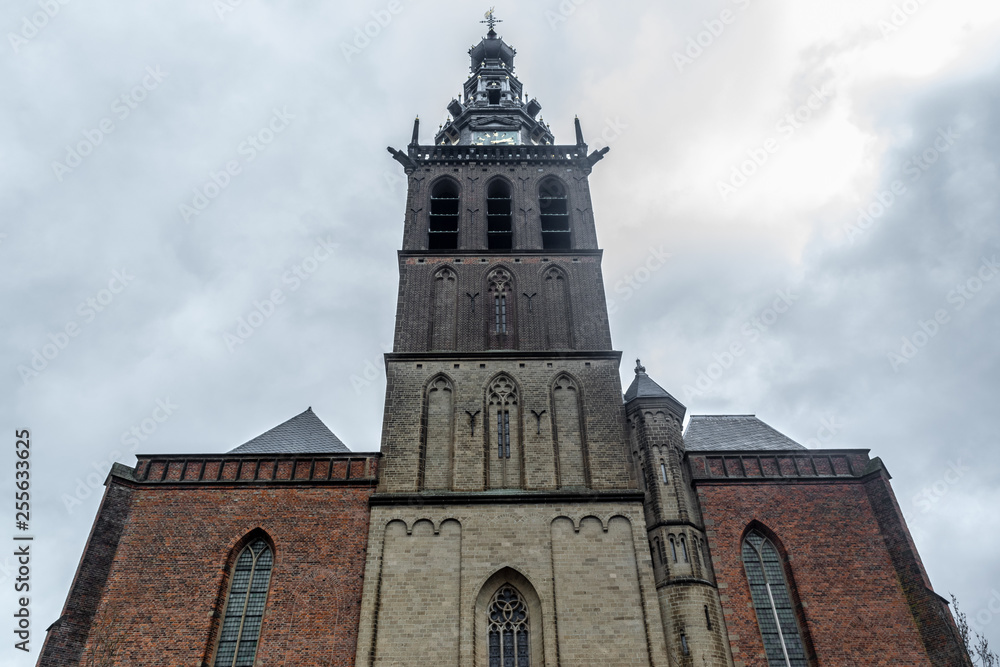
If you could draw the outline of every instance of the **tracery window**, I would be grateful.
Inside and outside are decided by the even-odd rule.
[[[764,645],[769,667],[809,667],[780,557],[773,544],[757,531],[752,531],[745,539],[742,549],[742,557]]]
[[[517,403],[516,388],[508,378],[502,376],[495,381],[491,388],[489,399],[490,407],[495,410],[497,427],[497,451],[499,459],[511,459],[511,420],[510,416],[511,408]]]
[[[512,280],[510,274],[504,269],[498,269],[489,276],[489,289],[493,298],[494,312],[493,333],[499,335],[506,335],[508,331],[508,300]]]
[[[528,608],[522,596],[513,586],[505,585],[500,588],[493,597],[488,608],[489,667],[530,667],[530,652]]]
[[[233,570],[219,642],[214,667],[253,667],[273,563],[273,554],[263,539],[257,539],[243,549],[237,559]]]

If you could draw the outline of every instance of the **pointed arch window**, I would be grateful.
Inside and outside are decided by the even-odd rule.
[[[675,537],[673,535],[669,535],[669,541],[673,562],[677,563],[678,561],[676,545]]]
[[[233,569],[214,667],[251,667],[254,663],[273,564],[273,554],[264,539],[256,539],[240,552]]]
[[[457,183],[446,179],[441,181],[434,186],[431,195],[429,222],[428,249],[433,250],[440,250],[457,249],[458,245],[459,210],[459,196]]]
[[[493,301],[493,321],[491,330],[494,335],[505,336],[508,332],[508,318],[511,277],[505,269],[499,269],[491,274],[489,281],[490,285],[489,291]]]
[[[500,588],[493,597],[488,608],[488,642],[489,667],[530,667],[530,645],[528,607],[520,593],[513,586],[505,585]]]
[[[488,249],[493,250],[508,250],[512,248],[513,223],[511,189],[505,181],[497,179],[490,184],[487,194],[487,233]]]
[[[751,531],[743,542],[742,557],[764,645],[769,667],[809,667],[780,556],[771,541],[756,531]]]
[[[539,191],[539,206],[543,248],[556,250],[571,249],[571,237],[567,191],[562,183],[553,177],[542,182]]]

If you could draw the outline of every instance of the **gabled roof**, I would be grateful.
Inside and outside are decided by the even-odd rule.
[[[350,451],[346,446],[315,414],[311,408],[276,426],[268,431],[233,449],[230,453],[243,454],[306,454],[349,453]]]
[[[684,435],[685,446],[688,451],[739,450],[774,450],[807,449],[786,436],[752,415],[692,415]]]

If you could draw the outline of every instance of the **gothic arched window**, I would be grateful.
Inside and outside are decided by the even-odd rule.
[[[435,185],[431,194],[429,222],[428,249],[433,250],[441,250],[456,249],[458,245],[459,207],[459,196],[457,183],[446,178]]]
[[[496,179],[489,186],[487,196],[487,232],[488,250],[508,250],[512,248],[513,223],[511,191],[510,187],[504,180]]]
[[[543,248],[558,250],[571,248],[571,237],[568,200],[565,188],[561,182],[554,178],[549,178],[542,182],[539,191],[539,206]]]
[[[517,388],[512,379],[502,374],[492,382],[487,393],[487,425],[493,446],[487,461],[490,488],[512,488],[520,485],[520,455],[518,401]]]
[[[489,667],[530,667],[530,647],[528,607],[520,593],[513,586],[505,585],[500,588],[493,597],[488,608],[488,643]]]
[[[257,648],[273,563],[273,554],[263,539],[257,538],[240,552],[232,572],[220,637],[213,667],[240,667],[253,665]]]
[[[742,548],[742,557],[760,630],[762,636],[769,667],[809,667],[799,630],[793,605],[780,556],[772,543],[756,530],[747,535]]]
[[[492,334],[504,336],[508,333],[508,319],[511,291],[511,275],[504,269],[498,269],[489,276],[489,290],[492,301],[492,325],[490,329]]]

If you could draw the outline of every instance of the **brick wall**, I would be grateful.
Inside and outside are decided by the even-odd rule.
[[[800,618],[819,658],[818,665],[918,666],[965,663],[932,663],[927,657],[919,630],[891,559],[877,515],[862,478],[847,480],[752,481],[697,480],[697,486],[736,667],[766,667],[762,642],[740,554],[742,539],[751,522],[757,521],[776,536],[801,604]]]
[[[112,523],[120,513],[108,504],[124,494],[131,496],[127,519],[122,527],[111,566],[96,529],[86,549],[80,569],[99,579],[103,567],[110,570],[103,586],[73,586],[66,610],[81,608],[99,599],[92,629],[112,621],[126,636],[117,664],[150,667],[196,666],[211,659],[233,559],[249,533],[262,531],[274,547],[274,564],[257,657],[262,665],[353,665],[364,566],[372,479],[361,473],[367,468],[374,475],[374,466],[356,458],[355,483],[347,480],[319,481],[314,461],[305,466],[294,460],[289,466],[260,466],[242,459],[242,470],[288,470],[281,480],[257,481],[235,473],[229,479],[173,480],[168,476],[140,482],[112,476],[96,527]],[[61,648],[73,636],[61,630],[50,640],[38,664],[47,667],[81,664],[77,658]],[[170,460],[161,469],[157,461],[139,463],[148,471],[175,469]],[[328,473],[337,468],[346,475],[346,459],[323,469]],[[96,634],[92,631],[87,650],[92,649]],[[228,470],[225,464],[211,469]]]

